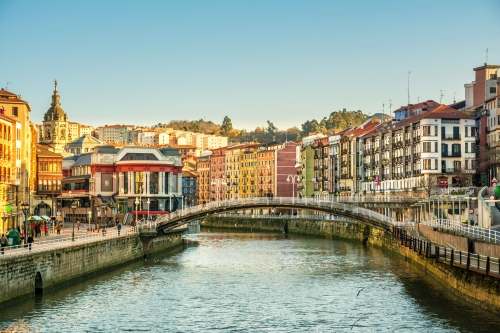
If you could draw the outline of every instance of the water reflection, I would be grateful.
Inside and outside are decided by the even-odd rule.
[[[0,325],[10,331],[19,326],[30,331],[59,332],[188,331],[225,330],[229,331],[314,332],[336,331],[341,332],[495,332],[500,322],[497,316],[459,299],[403,259],[381,250],[365,247],[357,243],[280,234],[219,232],[201,234],[184,250],[151,258],[85,281],[44,294],[42,298],[35,298],[5,307],[0,312]]]

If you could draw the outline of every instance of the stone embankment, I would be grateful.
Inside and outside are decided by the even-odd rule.
[[[290,233],[313,235],[330,238],[338,238],[355,241],[389,250],[402,256],[432,275],[450,290],[459,296],[488,309],[495,312],[500,313],[500,280],[471,271],[467,271],[461,268],[451,266],[435,260],[402,245],[400,240],[394,237],[389,233],[358,223],[329,221],[283,220],[241,218],[219,217],[207,216],[201,223],[203,227],[261,231],[282,232],[286,230]],[[467,240],[450,239],[453,237],[443,236],[443,241],[452,242],[460,246],[465,246]],[[483,245],[477,243],[476,247]],[[437,238],[439,235],[431,235]]]
[[[71,245],[67,247],[39,252],[27,253],[20,255],[0,258],[0,304],[5,305],[7,301],[23,298],[36,293],[40,293],[70,282],[134,261],[139,260],[150,254],[175,247],[183,242],[181,230],[156,237],[146,237],[142,239],[138,234],[124,235],[120,237],[103,239],[95,242]]]

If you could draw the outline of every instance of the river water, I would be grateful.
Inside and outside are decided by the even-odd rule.
[[[477,306],[455,297],[420,270],[391,253],[346,241],[268,233],[207,232],[194,236],[192,245],[136,263],[109,272],[47,293],[41,296],[8,305],[0,309],[0,326],[4,332],[18,331],[41,332],[199,332],[216,331],[239,332],[500,332],[500,317]]]

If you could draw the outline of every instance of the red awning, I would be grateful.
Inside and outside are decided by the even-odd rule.
[[[132,211],[132,214],[135,215],[137,214],[146,215],[149,213],[149,215],[154,215],[165,214],[169,214],[169,212],[165,211],[136,211]]]

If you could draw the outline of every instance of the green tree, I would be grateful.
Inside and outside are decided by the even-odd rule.
[[[267,121],[268,127],[267,129],[268,133],[275,134],[277,130],[277,129],[274,125],[273,123],[268,120]]]
[[[228,116],[225,116],[221,127],[221,134],[225,135],[223,136],[228,136],[233,128],[231,120]]]
[[[200,132],[200,128],[198,124],[198,123],[193,121],[189,126],[189,131],[193,132],[198,133]]]

